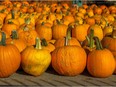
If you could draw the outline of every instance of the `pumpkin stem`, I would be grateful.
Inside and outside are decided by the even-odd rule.
[[[89,47],[92,48],[93,48],[94,44],[94,39],[93,41],[94,34],[94,30],[92,28],[90,31],[90,42]]]
[[[60,20],[56,19],[58,20],[56,20],[58,24],[61,24]]]
[[[18,35],[16,30],[13,30],[11,36],[12,34],[11,38],[14,39],[18,39]]]
[[[23,30],[25,31],[29,31],[29,28],[26,26],[28,25],[24,26]]]
[[[68,44],[68,37],[66,35],[65,40],[64,46],[67,46]]]
[[[42,22],[41,25],[44,25],[46,23]]]
[[[48,44],[45,38],[42,38],[41,41],[41,45],[44,46],[48,46]]]
[[[23,16],[22,11],[19,16],[20,17],[22,18]]]
[[[89,36],[86,36],[86,39],[88,43],[88,48],[90,45],[90,40]]]
[[[0,13],[4,13],[6,9],[2,9],[1,11],[0,9]]]
[[[113,38],[116,38],[116,30],[113,30],[112,35]]]
[[[69,26],[69,28],[67,30],[67,38],[70,39],[71,39],[71,31],[73,27],[74,26]]]
[[[9,19],[8,22],[8,24],[13,24],[12,20]]]
[[[15,15],[14,10],[11,10],[12,19],[15,19]]]
[[[69,15],[69,11],[67,11],[66,14],[67,17]]]
[[[6,35],[3,31],[2,34],[2,38],[0,42],[0,46],[1,45],[5,46],[6,44]]]
[[[36,47],[34,48],[38,49],[42,49],[41,44],[40,38],[37,37],[36,40]]]
[[[94,37],[96,44],[96,49],[98,50],[102,50],[103,48],[101,43],[98,37]]]
[[[26,18],[25,21],[26,24],[30,24],[31,20],[31,18]]]
[[[109,24],[107,20],[106,21],[105,17],[102,18],[105,20],[106,24],[105,26],[108,26]]]

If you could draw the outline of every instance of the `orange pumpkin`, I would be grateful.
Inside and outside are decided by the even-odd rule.
[[[41,40],[42,48],[47,50],[51,53],[53,50],[54,52],[55,47],[52,43],[48,42],[43,38]]]
[[[21,52],[25,49],[27,45],[26,46],[26,42],[19,38],[17,33],[16,30],[13,30],[11,36],[11,38],[7,38],[6,41],[7,44],[13,44],[18,48],[19,52]]]
[[[79,74],[83,72],[85,68],[86,64],[86,54],[83,48],[82,48],[78,46],[74,46],[68,45],[68,39],[66,38],[65,46],[59,47],[55,49],[52,53],[52,66],[57,73],[61,75],[72,76],[74,76]]]
[[[72,29],[72,37],[74,37],[79,41],[81,42],[85,40],[87,35],[87,32],[89,28],[89,25],[87,24],[78,24],[80,25],[75,25],[74,29]]]
[[[94,17],[89,17],[85,19],[85,22],[90,25],[94,25],[95,24],[95,20]]]
[[[41,25],[37,25],[35,29],[38,34],[39,34],[40,38],[45,38],[47,40],[51,40],[52,38],[52,31],[51,27],[44,25],[44,21]]]
[[[16,46],[12,44],[6,44],[6,39],[5,41],[6,37],[5,35],[2,31],[2,38],[0,46],[0,53],[1,51],[0,56],[0,65],[1,63],[0,72],[1,70],[0,74],[0,78],[8,77],[9,76],[16,72],[20,65],[21,59],[20,53]],[[6,55],[3,55],[4,54]]]
[[[87,67],[87,69],[92,76],[97,77],[103,78],[108,77],[112,75],[115,69],[115,63],[116,65],[115,60],[112,53],[107,49],[103,49],[101,44],[98,38],[99,37],[95,37],[96,44],[97,48],[98,49],[94,50],[88,54]],[[110,67],[109,65],[110,62]]]
[[[101,15],[102,13],[102,9],[100,7],[96,7],[93,11],[94,11],[94,15],[95,14]]]
[[[52,26],[52,35],[53,39],[57,39],[65,37],[66,35],[67,30],[68,26],[64,24],[61,24],[58,20],[58,24]]]
[[[110,37],[108,36],[103,38],[102,43],[103,47],[105,47],[111,51],[113,54],[115,58],[116,56],[116,30],[114,30],[112,34],[112,37]]]
[[[95,30],[94,31],[94,36],[97,36],[101,41],[103,38],[103,31],[101,27],[97,24],[90,26],[90,28],[88,30],[88,34],[89,34],[91,29]]]
[[[33,26],[30,24],[24,24],[21,26],[20,27],[17,31],[19,36],[19,38],[24,39],[22,40],[26,41],[27,45],[28,46],[36,44],[35,43],[35,38],[39,36],[36,31],[35,32],[34,26]]]
[[[2,26],[2,30],[5,32],[6,32],[7,35],[10,36],[12,31],[13,30],[17,30],[18,28],[18,26],[12,22],[11,21],[7,21],[9,22],[7,23]]]

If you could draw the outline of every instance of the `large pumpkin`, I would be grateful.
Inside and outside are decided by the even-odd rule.
[[[79,47],[80,46],[75,46],[67,45],[67,39],[66,41],[66,45],[61,47],[56,48],[52,53],[52,66],[56,72],[60,74],[60,75],[73,76],[77,75],[81,73],[82,73],[85,68],[86,64],[86,54],[83,48]]]
[[[20,53],[16,46],[11,44],[6,44],[5,41],[5,34],[3,33],[2,32],[2,36],[3,34],[0,46],[0,77],[4,78],[2,77],[7,77],[11,75],[16,72],[20,65],[21,58]]]
[[[100,39],[97,38],[95,39],[97,44],[95,45],[97,45],[97,49],[92,51],[88,54],[87,67],[87,69],[92,76],[97,77],[103,78],[104,77],[108,77],[112,75],[115,69],[115,60],[112,53],[107,49],[103,49],[102,46],[98,40]],[[110,62],[110,66],[109,64]]]
[[[35,46],[30,46],[25,49],[21,54],[21,59],[22,57],[21,64],[21,65],[24,71],[29,74],[34,76],[38,76],[45,72],[45,71],[48,67],[49,66],[51,61],[51,57],[50,52],[49,52],[46,50],[41,48],[41,46],[39,38],[37,38],[36,41],[36,46],[34,47]]]

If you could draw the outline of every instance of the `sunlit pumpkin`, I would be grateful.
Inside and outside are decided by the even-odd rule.
[[[36,46],[34,47],[35,46],[30,46],[25,49],[21,54],[21,65],[24,71],[29,74],[34,76],[38,76],[44,73],[50,64],[51,60],[51,57],[50,52],[46,51],[48,50],[42,49],[41,45],[40,40],[39,38],[36,38]]]
[[[95,37],[96,45],[97,46],[96,50],[91,51],[88,55],[87,64],[87,69],[92,76],[102,78],[108,77],[112,75],[115,69],[115,63],[116,65],[115,60],[113,54],[109,50],[104,48],[103,50],[102,46],[103,45],[101,45],[99,40],[98,37]],[[110,62],[110,66],[109,64]]]
[[[6,44],[6,39],[5,41],[6,37],[5,35],[2,31],[2,37],[0,45],[0,52],[1,50],[0,57],[0,65],[1,63],[0,72],[0,78],[8,77],[14,73],[16,72],[20,65],[21,59],[20,53],[18,49],[15,45],[11,44]]]
[[[66,38],[67,39],[65,43],[65,46],[59,47],[55,49],[52,53],[52,66],[57,73],[61,75],[72,76],[78,75],[79,74],[83,72],[85,68],[86,64],[86,54],[83,48],[82,48],[78,46],[74,46],[68,45],[68,39]]]

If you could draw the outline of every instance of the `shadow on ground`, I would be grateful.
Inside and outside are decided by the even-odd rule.
[[[46,74],[47,73],[55,75],[60,75],[51,67],[50,67],[46,70]],[[16,73],[24,75],[32,76],[23,71],[24,70],[20,68],[19,71],[18,69]],[[86,67],[85,70],[80,74],[88,77],[92,77],[91,76],[87,70]],[[60,76],[62,76],[61,74]]]

